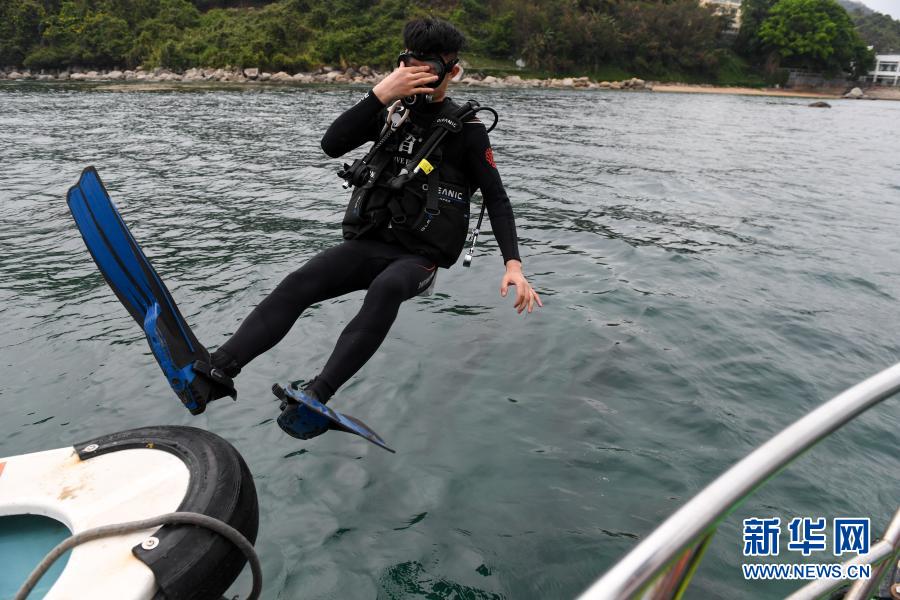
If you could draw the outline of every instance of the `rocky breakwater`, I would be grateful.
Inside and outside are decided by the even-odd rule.
[[[26,69],[8,68],[0,70],[0,78],[5,80],[114,82],[125,81],[152,83],[187,82],[234,83],[369,83],[374,84],[386,74],[364,66],[357,69],[338,70],[330,67],[324,67],[314,72],[290,74],[283,72],[270,73],[256,68],[192,68],[182,72],[161,68],[146,70],[142,67],[132,70],[97,70],[81,68],[33,71]]]
[[[548,79],[530,78],[524,79],[517,75],[501,77],[474,75],[463,77],[460,83],[468,85],[504,88],[511,87],[538,88],[605,89],[643,91],[652,91],[653,87],[642,79],[634,78],[618,81],[594,81],[587,77],[552,78]]]
[[[285,84],[289,83],[312,84],[375,84],[387,74],[366,66],[357,68],[337,69],[325,66],[313,72],[302,72],[291,74],[283,71],[272,73],[256,68],[193,68],[180,72],[159,68],[146,70],[140,67],[133,70],[95,70],[79,68],[35,72],[25,69],[8,68],[0,70],[0,80],[120,82],[167,83],[175,82],[202,83]],[[516,75],[500,77],[483,75],[476,73],[462,78],[459,83],[468,86],[507,88],[513,87],[524,88],[598,89],[648,91],[654,88],[642,79],[634,78],[619,81],[594,81],[587,77],[552,78],[548,79],[526,78]]]

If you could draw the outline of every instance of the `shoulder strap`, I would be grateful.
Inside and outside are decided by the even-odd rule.
[[[441,142],[447,133],[460,133],[463,128],[463,122],[473,114],[478,106],[477,102],[472,100],[460,105],[447,98],[446,103],[432,123],[432,133],[416,155],[407,163],[404,172],[416,172],[421,169],[430,169],[430,164],[426,163],[428,158]]]

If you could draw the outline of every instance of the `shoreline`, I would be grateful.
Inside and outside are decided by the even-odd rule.
[[[146,91],[239,85],[245,86],[307,84],[374,85],[388,74],[363,66],[358,69],[350,68],[345,70],[324,67],[314,72],[303,72],[292,75],[285,72],[270,73],[254,68],[205,68],[192,68],[181,73],[159,68],[147,72],[142,69],[101,71],[78,69],[33,73],[27,70],[18,71],[14,68],[0,69],[0,81],[32,81],[56,83],[82,82],[108,84],[102,88],[117,91]],[[595,81],[586,76],[542,79],[511,75],[502,77],[486,76],[475,73],[463,77],[455,83],[457,87],[518,88],[584,89],[675,93],[682,94],[713,94],[804,98],[808,99],[831,100],[847,98],[846,90],[854,85],[851,81],[843,88],[759,88],[722,86],[710,84],[662,83],[633,78],[620,81]],[[900,88],[869,87],[861,98],[900,101]]]
[[[820,90],[772,88],[755,88],[719,86],[703,84],[662,83],[654,86],[654,91],[661,92],[696,94],[721,94],[755,96],[790,97],[821,99],[842,99],[845,91],[830,88]]]

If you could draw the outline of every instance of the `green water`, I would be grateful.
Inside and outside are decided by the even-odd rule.
[[[772,434],[853,383],[899,360],[900,172],[896,163],[900,103],[835,101],[832,110],[810,109],[799,99],[597,92],[465,90],[458,95],[495,106],[503,120],[492,136],[497,162],[515,208],[525,269],[546,307],[524,319],[497,293],[503,265],[491,235],[485,236],[472,267],[441,272],[436,295],[406,303],[384,347],[335,399],[333,405],[367,421],[399,452],[396,456],[337,432],[304,444],[279,431],[271,382],[311,377],[323,365],[339,332],[360,306],[362,293],[323,304],[305,314],[281,345],[249,365],[237,380],[240,400],[221,400],[200,417],[191,417],[168,390],[140,332],[101,279],[69,217],[63,196],[85,165],[94,164],[200,338],[215,348],[285,275],[337,240],[346,197],[335,174],[341,163],[322,154],[317,142],[332,119],[361,95],[359,89],[324,88],[135,92],[79,87],[3,84],[0,98],[0,456],[58,447],[113,431],[150,424],[192,424],[228,438],[246,457],[260,494],[261,524],[257,547],[265,567],[265,598],[407,599],[558,599],[574,597],[691,495]],[[722,525],[688,598],[769,598],[796,588],[792,583],[748,583],[741,578],[741,519],[750,516],[869,516],[879,531],[898,505],[897,399],[872,410],[789,468]],[[246,572],[231,590],[242,594],[250,584]]]
[[[16,515],[14,516],[0,516],[0,580],[0,598],[12,598],[33,570],[54,547],[72,534],[67,527],[54,519],[36,515]],[[64,569],[71,553],[67,552],[57,561],[39,581],[29,597],[38,600],[45,596]]]

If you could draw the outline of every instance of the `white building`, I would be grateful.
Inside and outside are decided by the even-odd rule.
[[[900,54],[892,55],[876,55],[876,65],[874,70],[869,73],[865,80],[874,84],[897,86],[900,81]]]
[[[739,30],[741,22],[741,0],[699,0],[700,5],[711,5],[714,7],[716,14],[724,16],[730,19],[731,29],[734,33]]]

